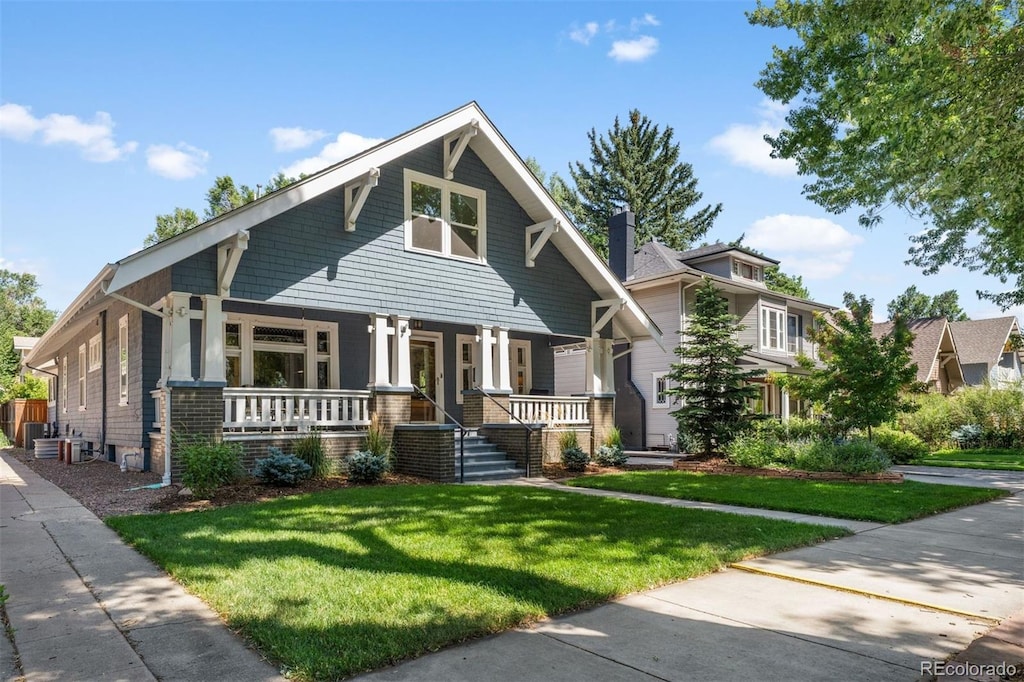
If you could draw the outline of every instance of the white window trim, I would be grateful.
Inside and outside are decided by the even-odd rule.
[[[510,339],[509,344],[509,373],[510,381],[514,392],[517,387],[517,372],[518,366],[517,361],[518,353],[518,349],[524,349],[525,364],[524,379],[524,395],[529,395],[532,390],[532,344],[530,340],[526,339]]]
[[[102,340],[100,334],[96,334],[88,341],[88,371],[92,372],[102,368]]]
[[[658,372],[652,372],[652,396],[651,403],[653,409],[668,409],[671,405],[671,400],[666,391],[670,388],[670,382],[668,378],[670,371],[660,371]],[[658,392],[658,384],[660,379],[664,379],[665,391]],[[659,397],[664,397],[660,401]]]
[[[761,351],[773,353],[787,353],[787,346],[786,329],[788,324],[787,309],[767,305],[761,302],[759,306],[759,321],[758,337],[759,347]],[[769,318],[773,315],[778,316],[777,335],[778,347],[771,346]]]
[[[57,396],[56,384],[57,378],[50,375],[47,380],[48,388],[48,407],[56,406]]]
[[[129,364],[129,328],[128,324],[129,316],[126,314],[119,318],[118,329],[118,367],[119,389],[119,405],[123,406],[129,404],[129,388],[128,384]]]
[[[87,357],[87,348],[86,344],[79,345],[78,364],[78,397],[79,401],[78,410],[84,412],[87,408],[87,373],[86,369]]]
[[[763,278],[761,266],[740,259],[732,258],[732,274],[741,279],[750,281],[761,282]],[[741,274],[741,265],[745,265],[750,267],[752,276],[748,278]]]
[[[68,386],[70,378],[68,374],[68,357],[66,354],[62,359],[62,366],[60,371],[61,393],[61,409],[62,413],[66,414],[68,410]]]
[[[472,383],[476,382],[479,371],[480,364],[479,359],[479,344],[476,339],[476,335],[456,334],[456,403],[461,405],[464,402],[463,391],[472,389],[474,386],[464,386],[463,371],[466,367],[463,363],[462,354],[463,344],[469,344],[471,351],[471,360],[470,367],[472,370]]]
[[[486,191],[408,169],[404,169],[404,230],[406,251],[441,257],[476,264],[487,264],[486,236],[487,232],[486,209]],[[441,189],[442,195],[441,217],[442,229],[442,248],[441,252],[414,247],[412,229],[412,197],[411,182],[422,184]],[[450,217],[450,197],[451,191],[476,198],[478,203],[479,259],[473,259],[451,254]]]
[[[330,371],[328,389],[340,389],[340,372],[339,335],[337,323],[332,322],[236,313],[227,313],[225,317],[225,327],[221,334],[226,334],[226,324],[238,324],[240,337],[241,376],[240,386],[252,386],[254,379],[254,363],[253,356],[254,346],[259,345],[263,348],[270,347],[254,344],[253,337],[254,326],[265,326],[305,330],[305,362],[304,373],[307,385],[306,390],[317,390],[317,385],[309,386],[310,382],[316,383],[318,359],[328,356],[317,352],[317,331],[325,331],[329,333],[330,347],[329,363]],[[239,353],[233,348],[227,348],[225,343],[225,356]]]

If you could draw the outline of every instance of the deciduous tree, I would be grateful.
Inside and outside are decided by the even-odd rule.
[[[20,369],[20,357],[13,347],[13,336],[40,336],[48,330],[56,318],[56,312],[47,308],[45,302],[38,294],[39,286],[35,275],[0,268],[0,402],[6,400]]]
[[[964,321],[969,319],[962,309],[959,304],[958,294],[956,290],[948,290],[933,297],[918,291],[916,286],[912,285],[888,304],[887,309],[890,321],[900,316],[906,321],[922,318],[939,317],[945,317],[952,321]]]
[[[821,405],[838,432],[845,433],[854,428],[868,429],[870,439],[871,429],[891,420],[899,413],[915,409],[914,403],[906,399],[906,392],[916,388],[917,365],[911,362],[910,351],[914,337],[902,318],[896,318],[892,333],[876,339],[872,334],[872,301],[864,297],[857,298],[848,292],[843,295],[847,310],[837,310],[829,318],[816,314],[817,325],[808,333],[811,340],[820,345],[821,368],[807,356],[798,356],[797,362],[809,373],[805,376],[793,374],[773,375],[773,380],[791,391],[794,397]]]
[[[875,0],[777,0],[773,6],[761,5],[747,16],[752,24],[794,31],[794,45],[776,48],[757,85],[772,99],[792,106],[783,131],[767,138],[777,157],[795,159],[800,173],[815,177],[803,190],[808,197],[836,214],[855,206],[865,208],[860,222],[867,227],[880,223],[882,209],[895,204],[929,225],[911,240],[910,261],[931,275],[948,262],[1016,283],[1003,292],[977,292],[1005,308],[1024,302],[1024,185],[1020,171],[1024,163],[1024,6],[1019,0],[972,0],[879,2]]]
[[[666,393],[679,399],[679,407],[671,413],[679,425],[679,431],[699,441],[706,456],[727,444],[742,430],[750,417],[747,402],[757,397],[759,388],[748,381],[764,374],[764,370],[744,370],[738,364],[739,358],[752,347],[740,345],[735,338],[736,331],[744,329],[728,311],[728,302],[720,294],[710,278],[704,278],[703,283],[696,288],[694,310],[684,331],[684,341],[674,350],[680,361],[673,364],[669,376],[671,384]]]

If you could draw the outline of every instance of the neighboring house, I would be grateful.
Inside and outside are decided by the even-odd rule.
[[[47,382],[48,390],[48,402],[47,422],[52,423],[56,418],[56,404],[57,386],[56,365],[52,359],[46,360],[38,367],[29,365],[27,361],[29,354],[38,342],[39,337],[13,336],[13,348],[19,353],[20,371],[22,375],[31,374]]]
[[[58,367],[57,418],[62,433],[73,433],[112,461],[136,451],[168,480],[176,467],[170,430],[243,443],[250,461],[273,444],[285,447],[315,426],[333,457],[356,450],[374,414],[394,436],[399,468],[448,481],[455,477],[453,419],[472,427],[495,424],[504,428],[482,429],[522,466],[539,456],[536,440],[516,419],[558,428],[573,428],[599,439],[610,424],[614,396],[612,343],[643,339],[660,344],[660,332],[474,102],[298,182],[103,268],[29,353],[29,362],[55,361]],[[572,339],[585,344],[590,371],[587,397],[555,397],[553,347]]]
[[[908,328],[914,335],[913,345],[911,349],[911,360],[917,367],[916,381],[928,385],[930,391],[947,395],[965,383],[957,346],[951,330],[951,325],[945,317],[915,319],[908,322]],[[877,339],[889,334],[893,331],[894,325],[892,321],[873,324],[872,335]]]
[[[988,381],[994,386],[1004,386],[1020,381],[1024,372],[1022,368],[1022,351],[1013,349],[1012,339],[1020,335],[1020,326],[1015,316],[1004,317],[951,323],[952,333],[958,347],[965,382],[969,385],[980,385]]]
[[[634,215],[628,210],[613,216],[609,222],[609,254],[612,268],[666,336],[667,351],[655,343],[638,338],[630,347],[616,347],[616,378],[617,384],[616,423],[622,431],[625,445],[632,448],[658,448],[674,446],[678,425],[670,413],[676,408],[675,399],[668,395],[670,365],[676,361],[673,351],[681,340],[694,304],[694,289],[706,276],[711,278],[744,329],[738,333],[739,342],[752,347],[742,360],[744,368],[761,368],[774,373],[802,373],[795,359],[799,353],[817,359],[817,347],[809,338],[814,313],[833,311],[835,307],[769,291],[764,283],[764,269],[779,262],[743,248],[720,243],[681,252],[654,241],[634,249]],[[802,406],[777,385],[760,380],[760,397],[752,406],[755,412],[786,418],[802,411]],[[559,363],[581,363],[571,348],[562,348],[558,359]],[[559,392],[568,392],[582,385],[579,379],[558,384]],[[559,379],[570,373],[556,368]]]

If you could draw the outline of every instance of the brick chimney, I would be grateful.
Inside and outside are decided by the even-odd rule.
[[[623,282],[633,278],[634,270],[635,215],[627,204],[608,219],[609,249],[609,267]]]

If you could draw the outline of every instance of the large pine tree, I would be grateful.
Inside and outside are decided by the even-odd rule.
[[[757,397],[759,389],[749,381],[764,374],[764,370],[744,370],[738,366],[738,359],[751,347],[740,345],[735,338],[735,333],[743,328],[728,311],[728,304],[708,277],[696,288],[694,311],[684,332],[684,340],[675,350],[680,362],[673,364],[669,377],[673,385],[667,392],[679,399],[680,407],[671,413],[678,421],[680,433],[696,439],[702,444],[704,454],[709,455],[732,440],[749,418],[747,402]]]
[[[635,108],[629,114],[629,125],[623,128],[617,116],[607,138],[593,129],[588,133],[591,149],[590,168],[579,162],[570,165],[570,174],[575,184],[575,191],[568,191],[563,205],[592,244],[602,253],[607,253],[607,220],[622,204],[628,204],[636,215],[636,245],[640,246],[656,238],[674,249],[686,249],[705,235],[722,209],[722,204],[708,205],[686,215],[702,198],[692,166],[679,160],[679,145],[673,142],[673,129],[668,126],[662,131]]]

